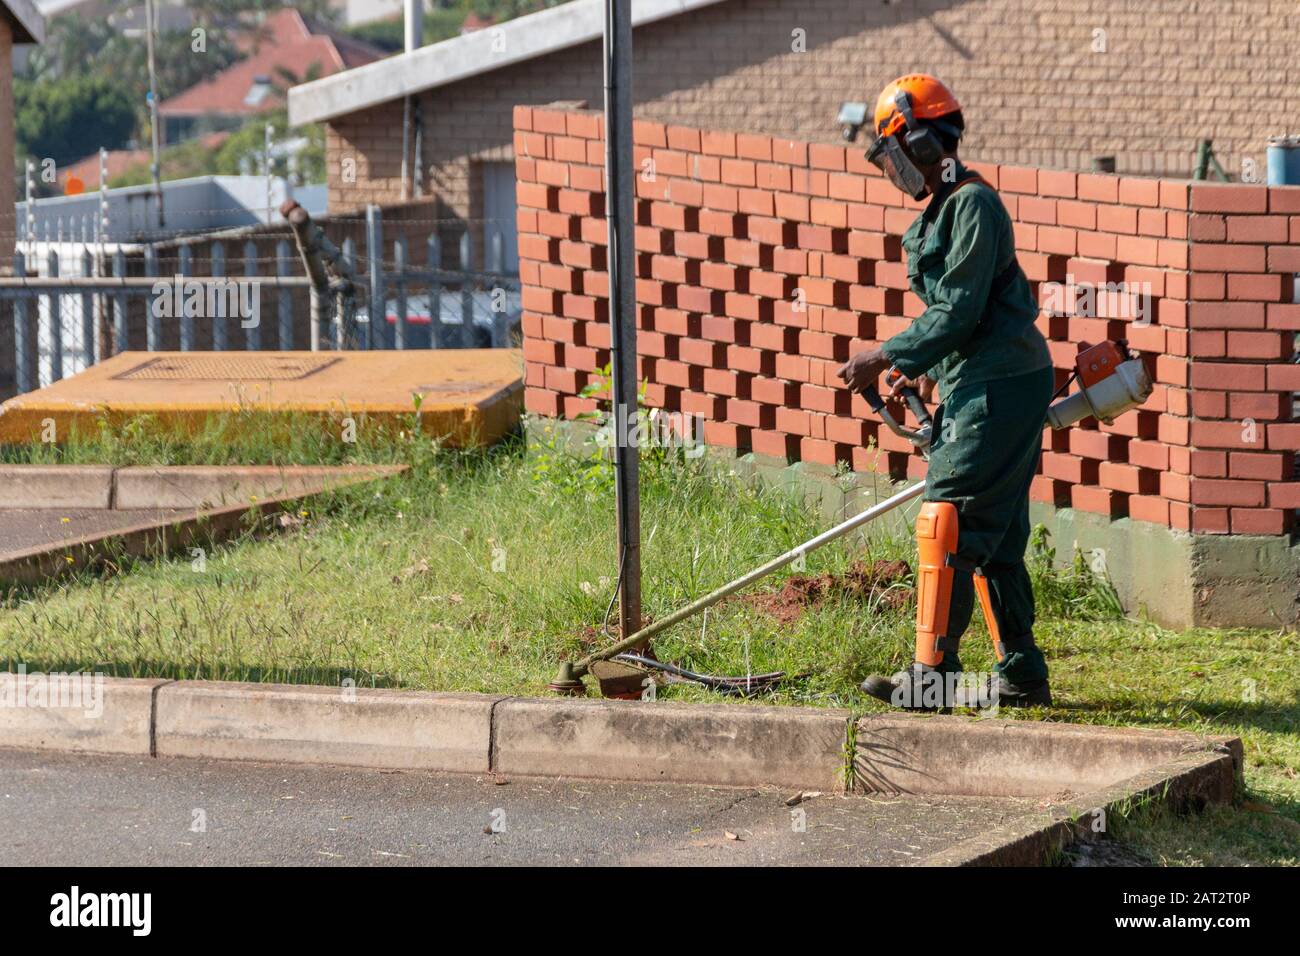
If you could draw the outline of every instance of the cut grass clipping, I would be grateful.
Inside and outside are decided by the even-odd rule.
[[[169,435],[141,424],[76,436],[65,446],[20,446],[0,450],[3,460],[143,463],[410,463],[406,476],[318,495],[278,534],[229,542],[202,556],[138,562],[6,596],[0,608],[0,656],[10,670],[98,670],[111,675],[340,684],[540,695],[560,659],[574,659],[609,640],[602,627],[616,585],[611,471],[600,453],[533,422],[531,448],[518,438],[488,450],[451,452],[411,432],[375,436],[359,421],[356,443],[340,442],[336,422],[304,421],[277,436],[264,434],[231,415],[188,435]],[[1185,817],[1139,808],[1110,828],[1141,858],[1160,863],[1295,863],[1300,861],[1300,766],[1295,633],[1288,631],[1195,629],[1176,633],[1141,619],[1123,619],[1112,588],[1077,557],[1060,565],[1045,531],[1037,529],[1029,556],[1039,607],[1038,635],[1051,664],[1056,708],[1022,716],[1241,735],[1246,743],[1248,791],[1242,804]],[[893,563],[914,560],[908,530],[896,519],[878,521],[757,587],[658,638],[656,654],[695,671],[733,675],[778,670],[800,676],[758,702],[862,708],[856,684],[869,673],[889,673],[911,660],[912,575]],[[830,526],[824,502],[745,478],[714,462],[658,450],[642,457],[644,613],[656,619]],[[972,671],[991,668],[993,653],[978,614],[961,655]],[[717,701],[717,695],[689,685],[661,687],[658,697]],[[872,477],[845,475],[840,488]],[[790,614],[789,592],[803,592]]]

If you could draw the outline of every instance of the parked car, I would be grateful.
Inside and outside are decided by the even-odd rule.
[[[499,293],[487,290],[476,290],[471,293],[472,306],[470,331],[464,343],[465,347],[492,347],[494,322],[502,322],[507,335],[520,324],[522,312],[520,293],[516,290],[503,290]],[[426,293],[408,295],[406,302],[406,317],[405,348],[433,348],[434,344],[431,297]],[[464,326],[461,291],[445,290],[439,298],[439,319],[454,342]],[[385,342],[395,342],[395,331],[398,320],[398,299],[394,297],[385,301]],[[361,325],[369,324],[369,302],[362,299],[357,305],[356,320]]]

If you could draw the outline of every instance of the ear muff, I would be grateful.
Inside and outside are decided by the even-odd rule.
[[[922,165],[932,165],[939,162],[944,152],[943,144],[932,127],[924,125],[917,121],[913,114],[909,95],[900,88],[895,95],[895,104],[905,123],[906,129],[903,141],[909,153]],[[944,133],[959,140],[961,133],[956,127],[938,120],[928,121],[942,129]]]

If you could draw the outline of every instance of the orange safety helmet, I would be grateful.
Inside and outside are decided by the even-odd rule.
[[[898,93],[902,91],[910,102],[912,115],[917,119],[936,119],[958,111],[962,109],[952,92],[936,77],[921,73],[913,73],[901,77],[888,84],[882,91],[877,100],[874,116],[875,129],[879,136],[886,136],[897,132],[908,124],[905,116],[898,106]]]
[[[888,84],[878,98],[873,122],[878,134],[866,153],[866,159],[884,172],[893,185],[917,201],[928,193],[925,176],[917,164],[928,167],[938,163],[944,155],[943,141],[930,124],[955,140],[961,137],[961,123],[951,123],[942,119],[958,112],[960,107],[955,97],[938,79],[925,74],[908,74]]]

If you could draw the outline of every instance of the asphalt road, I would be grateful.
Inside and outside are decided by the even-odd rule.
[[[960,798],[929,802],[914,797],[876,798],[827,795],[810,797],[793,810],[784,803],[792,793],[766,790],[534,780],[240,763],[0,750],[0,865],[332,865],[689,864],[693,865],[914,864],[951,842],[973,836],[1028,809],[1024,802]]]

